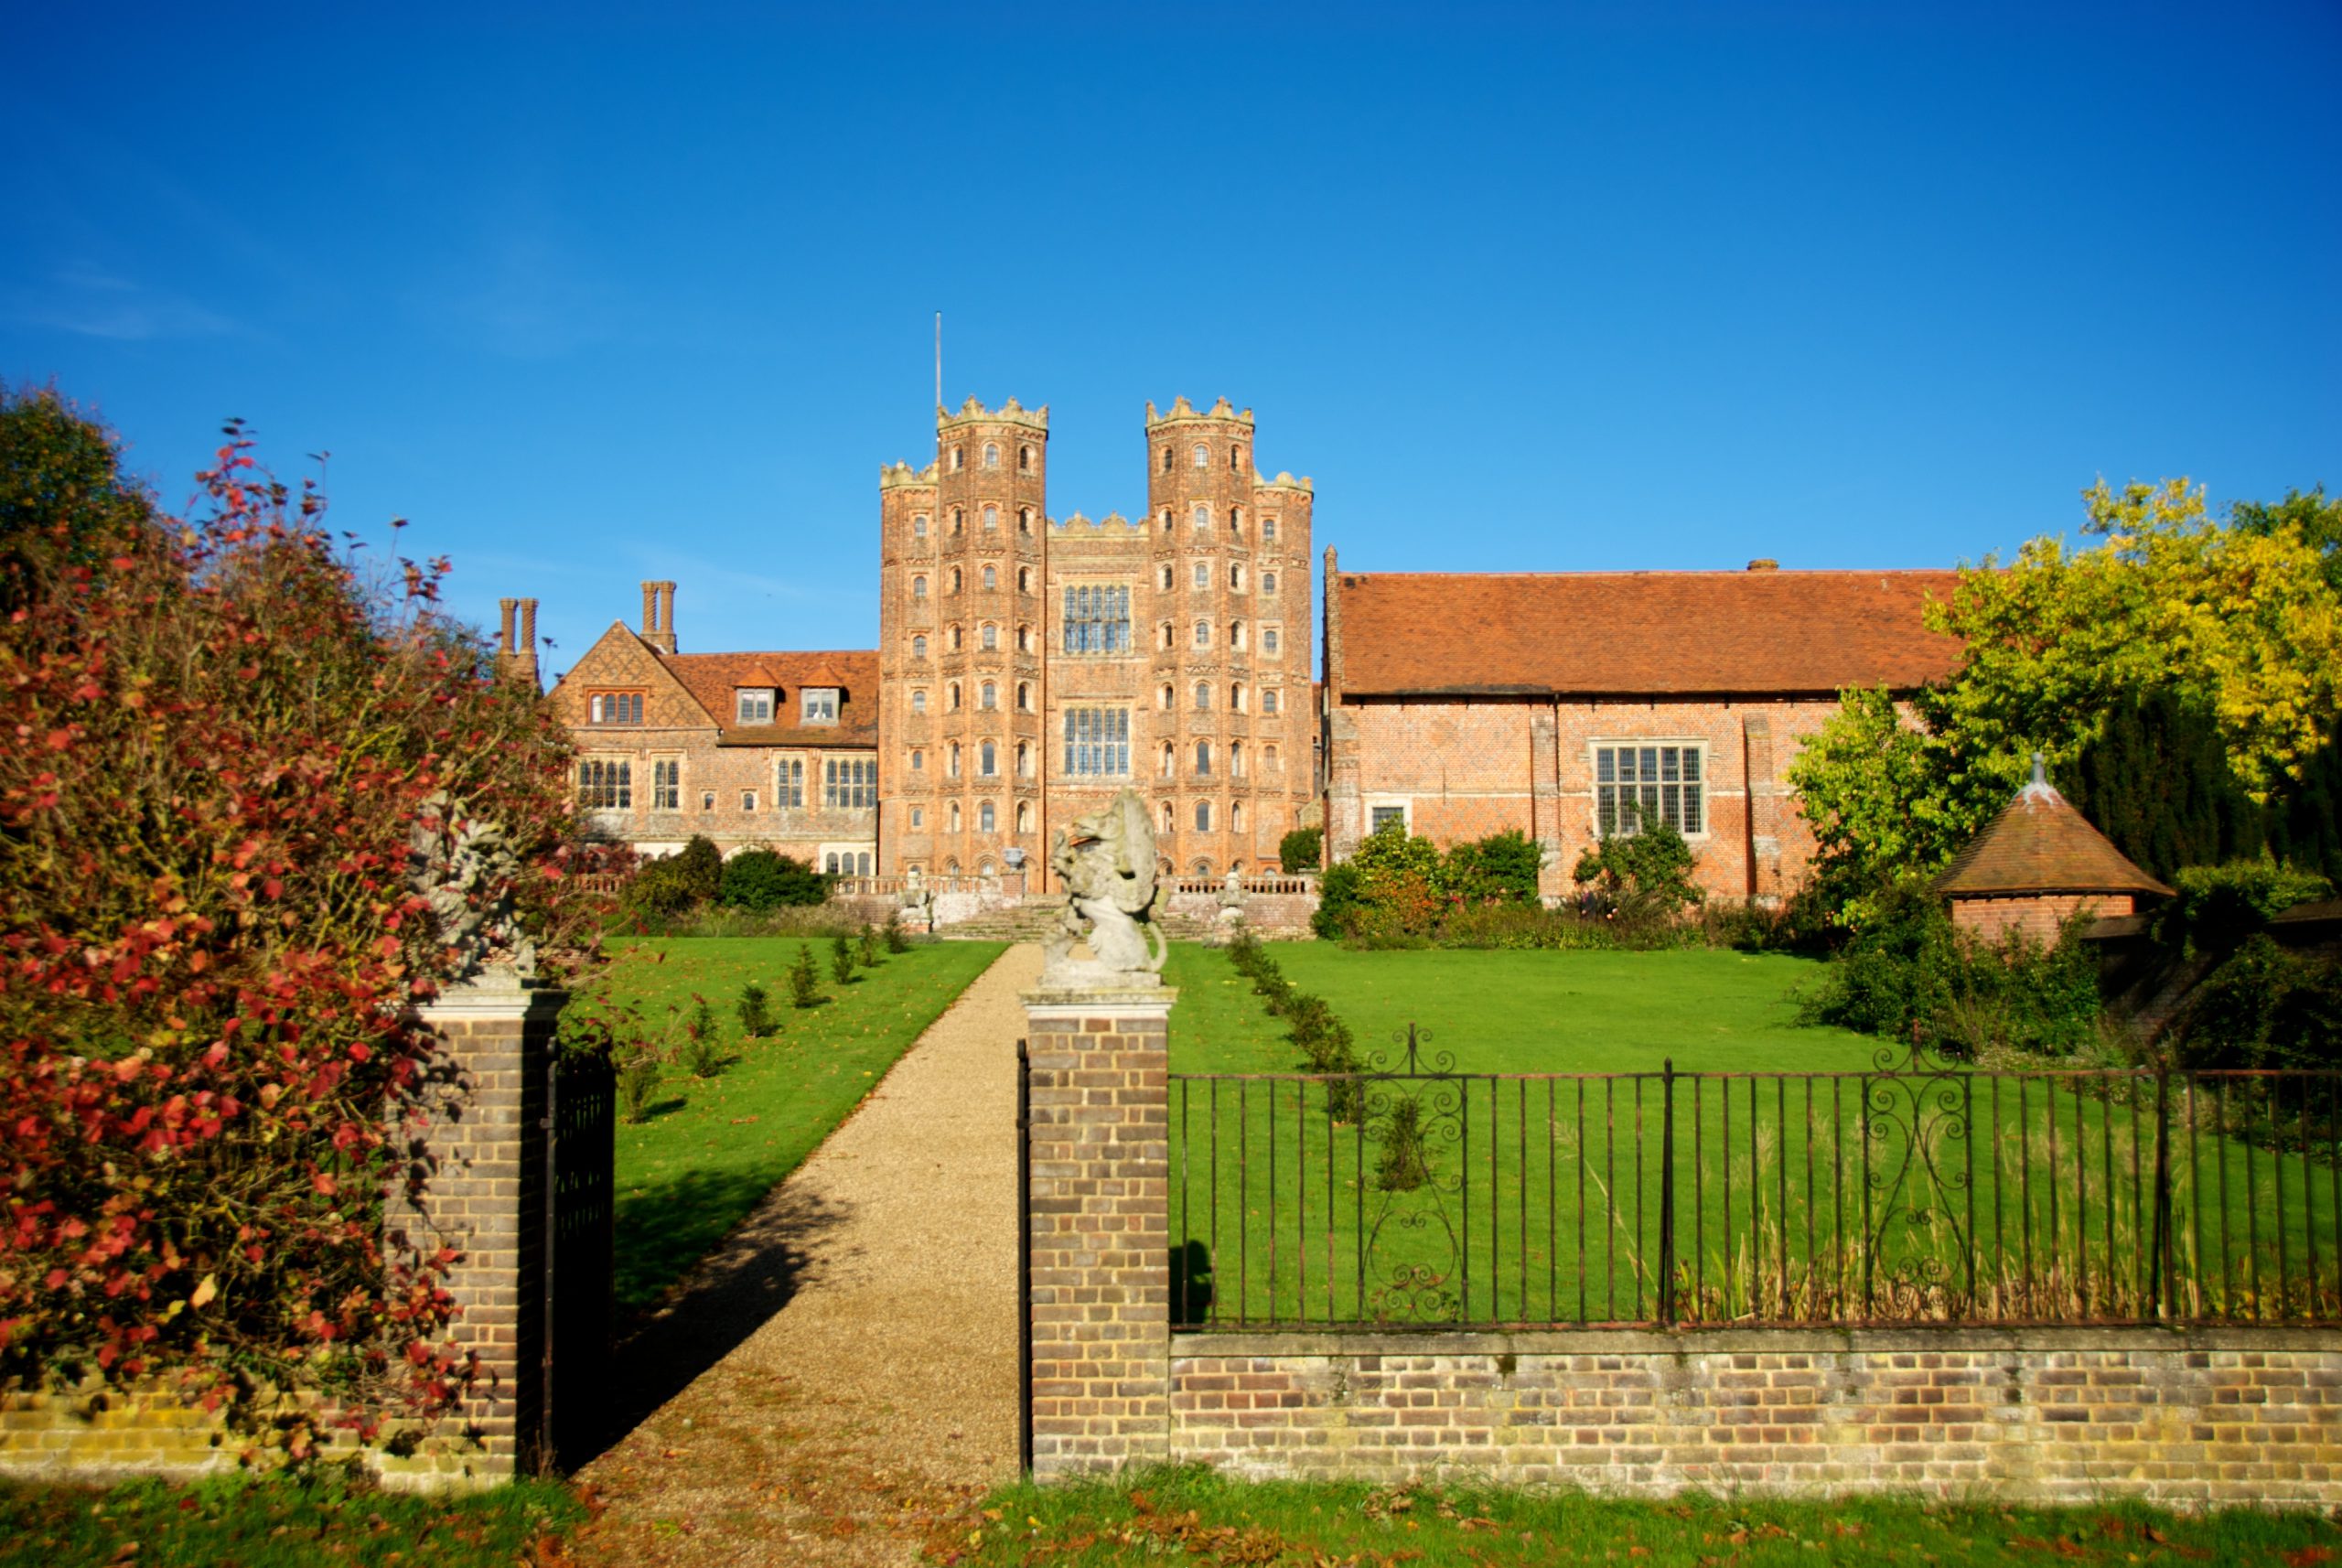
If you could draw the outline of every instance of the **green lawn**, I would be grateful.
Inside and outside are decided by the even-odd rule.
[[[527,1479],[487,1493],[441,1498],[383,1492],[327,1481],[232,1477],[181,1487],[146,1480],[104,1489],[0,1481],[0,1564],[58,1568],[131,1563],[184,1568],[306,1568],[312,1564],[429,1564],[433,1568],[497,1568],[540,1560],[535,1548],[585,1521],[587,1508],[564,1484]]]
[[[2111,1318],[2155,1316],[2154,1085],[2090,1074],[1878,1076],[1879,1039],[1795,1025],[1794,990],[1814,972],[1812,961],[1711,950],[1649,952],[1352,951],[1329,944],[1274,944],[1268,950],[1297,989],[1323,996],[1353,1029],[1368,1070],[1404,1070],[1406,1026],[1420,1026],[1419,1069],[1450,1076],[1367,1083],[1365,1116],[1333,1114],[1328,1082],[1301,1078],[1297,1051],[1220,950],[1178,947],[1167,972],[1182,992],[1172,1021],[1172,1203],[1182,1319],[1216,1326],[1357,1322],[1525,1324],[1649,1321],[1660,1316],[1669,1091],[1660,1066],[1709,1076],[1672,1086],[1674,1316],[1700,1321]],[[2273,1136],[2254,1094],[2173,1088],[2170,1105],[2170,1310],[2184,1317],[2332,1318],[2342,1306],[2342,1166],[2314,1133],[2336,1108],[2287,1105]]]
[[[1004,1488],[988,1498],[972,1529],[929,1545],[930,1560],[964,1568],[1044,1564],[1051,1568],[1096,1568],[1169,1560],[1235,1563],[1352,1564],[1359,1568],[1529,1568],[1558,1563],[1608,1563],[1626,1568],[1793,1568],[1821,1563],[1903,1563],[1956,1568],[2067,1562],[2113,1565],[2215,1563],[2238,1568],[2303,1568],[2342,1557],[2342,1527],[2313,1513],[2234,1509],[2191,1517],[2131,1504],[2057,1509],[1927,1503],[1898,1498],[1795,1500],[1689,1495],[1667,1501],[1604,1500],[1576,1492],[1233,1482],[1197,1470],[1173,1470],[1112,1483]]]
[[[1004,950],[996,943],[943,942],[886,956],[852,984],[841,986],[830,976],[828,943],[811,942],[829,1002],[808,1011],[790,1007],[784,974],[806,942],[784,938],[663,939],[631,940],[587,1004],[634,1005],[648,1023],[662,1021],[671,1004],[688,1013],[695,993],[708,999],[725,1043],[729,1064],[714,1079],[693,1079],[680,1066],[669,1066],[643,1124],[620,1123],[617,1133],[616,1277],[620,1313],[646,1306],[719,1240],[837,1126],[911,1044]],[[734,1009],[743,985],[752,978],[766,986],[781,1026],[779,1035],[745,1042]]]

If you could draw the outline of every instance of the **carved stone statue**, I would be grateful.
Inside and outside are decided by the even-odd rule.
[[[519,984],[533,980],[536,972],[536,948],[521,926],[512,899],[521,865],[500,824],[470,816],[461,804],[442,791],[426,799],[411,835],[407,884],[424,897],[438,927],[440,943],[456,955],[446,980],[451,983]]]
[[[1156,985],[1168,949],[1150,917],[1156,900],[1155,837],[1146,805],[1127,788],[1101,811],[1079,819],[1056,835],[1049,865],[1065,882],[1068,902],[1061,926],[1045,943],[1047,960],[1042,979],[1044,986],[1100,985],[1123,987]],[[1091,961],[1079,963],[1070,955],[1075,941],[1086,939]]]

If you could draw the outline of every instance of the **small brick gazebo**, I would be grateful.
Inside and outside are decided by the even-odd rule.
[[[2133,915],[2141,897],[2166,897],[2173,891],[2134,865],[2047,782],[2042,756],[2035,754],[2033,778],[1997,817],[1962,849],[1934,886],[1949,901],[1954,926],[1996,942],[2014,929],[2043,942],[2054,941],[2063,922],[2078,915],[2106,917]]]

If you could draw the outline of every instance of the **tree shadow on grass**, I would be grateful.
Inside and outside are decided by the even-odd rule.
[[[572,1468],[600,1454],[736,1348],[790,1301],[809,1276],[821,1240],[851,1217],[849,1209],[801,1191],[780,1187],[764,1194],[757,1177],[693,1171],[621,1198],[618,1258],[620,1323],[603,1408],[582,1429]],[[747,1209],[747,1216],[705,1255],[692,1262],[692,1250],[705,1245],[693,1217]],[[682,1277],[648,1308],[626,1305],[679,1271]]]

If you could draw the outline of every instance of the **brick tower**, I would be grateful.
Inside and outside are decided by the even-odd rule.
[[[881,742],[881,865],[892,871],[914,864],[929,871],[976,873],[1005,867],[1012,848],[1038,859],[1041,841],[1042,588],[1045,578],[1047,408],[1026,412],[1012,397],[996,412],[970,398],[956,413],[938,408],[936,461],[922,473],[898,464],[882,470]]]

